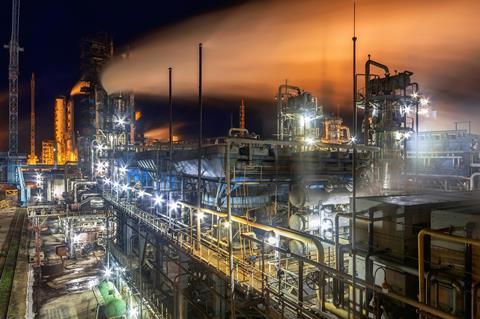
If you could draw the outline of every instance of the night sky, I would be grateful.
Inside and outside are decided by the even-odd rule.
[[[348,124],[351,110],[351,67],[352,1],[303,0],[294,3],[290,1],[228,1],[224,0],[180,1],[93,1],[28,1],[21,3],[20,45],[26,49],[20,56],[20,151],[27,151],[29,118],[29,81],[32,70],[37,74],[37,144],[53,135],[53,103],[55,96],[67,94],[79,78],[79,47],[82,37],[104,31],[112,35],[118,54],[130,48],[132,57],[127,64],[113,60],[103,74],[103,83],[109,91],[133,89],[137,92],[137,107],[142,110],[150,136],[164,137],[166,121],[166,77],[168,65],[174,67],[174,83],[176,134],[188,139],[196,132],[196,44],[203,41],[205,48],[205,135],[218,136],[226,134],[232,114],[235,125],[238,120],[238,106],[242,97],[247,100],[247,127],[265,136],[271,136],[274,124],[274,98],[276,87],[286,79],[314,93],[328,112],[333,113],[339,109]],[[477,108],[480,97],[480,39],[478,35],[480,4],[479,0],[408,0],[400,1],[358,0],[357,4],[358,72],[362,72],[363,64],[368,54],[398,71],[410,70],[438,112],[437,118],[424,119],[424,129],[450,129],[454,121],[475,120],[474,129],[480,131],[480,113]],[[0,107],[6,115],[0,118],[0,150],[7,149],[8,77],[8,50],[0,50]],[[4,0],[0,6],[0,40],[9,43],[11,1]]]
[[[20,77],[19,84],[20,94],[19,119],[20,152],[28,152],[30,107],[30,74],[35,71],[37,83],[37,152],[39,156],[41,139],[53,138],[53,108],[54,98],[59,95],[67,95],[80,76],[80,42],[83,37],[105,31],[112,36],[118,50],[124,49],[129,43],[153,30],[170,25],[200,14],[217,10],[240,3],[240,1],[212,0],[192,1],[183,0],[169,1],[150,1],[146,0],[128,1],[103,1],[91,0],[74,1],[54,0],[44,1],[22,0],[21,4],[20,23],[20,44],[25,50],[20,56]],[[8,146],[8,50],[4,49],[0,51],[0,84],[0,108],[5,116],[0,117],[0,151],[6,150]],[[165,121],[160,115],[164,110],[164,100],[138,97],[138,107],[145,111],[145,117],[149,119],[147,127],[160,126]],[[11,1],[6,0],[0,2],[0,39],[3,45],[9,43],[11,28]],[[151,119],[155,113],[155,122]]]

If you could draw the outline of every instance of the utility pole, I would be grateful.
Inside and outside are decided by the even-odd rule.
[[[18,153],[18,92],[19,62],[19,52],[23,51],[23,49],[19,47],[19,24],[20,0],[12,0],[12,22],[11,37],[9,45],[5,45],[4,47],[9,50],[9,54],[10,58],[9,63],[9,149],[8,154],[9,158],[8,171],[8,182],[16,182],[15,169],[16,158]]]
[[[203,59],[202,43],[200,43],[198,47],[198,60],[199,64],[198,83],[198,98],[199,120],[199,125],[198,148],[197,177],[197,221],[196,225],[197,233],[196,248],[200,250],[201,240],[201,204],[202,200],[201,183],[201,177],[202,150],[203,128],[203,115],[202,76],[202,57]]]

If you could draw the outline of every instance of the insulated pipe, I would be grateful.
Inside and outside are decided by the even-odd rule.
[[[307,245],[312,245],[316,248],[317,256],[317,261],[323,263],[320,257],[323,255],[323,247],[320,241],[316,237],[311,235],[293,231],[289,229],[287,229],[261,224],[257,223],[244,218],[238,216],[232,215],[230,221],[245,225],[268,232],[273,232],[277,236],[281,236],[290,239],[297,240]],[[201,208],[200,211],[208,214],[217,216],[221,218],[227,218],[229,215],[223,212],[219,212],[209,209],[205,208]],[[197,207],[180,201],[179,205],[189,208],[193,209],[197,209]]]
[[[473,174],[470,177],[470,190],[475,190],[474,183],[474,181],[475,177],[480,176],[480,172],[477,172]]]
[[[231,195],[230,158],[230,142],[227,142],[226,146],[225,157],[225,170],[226,186],[227,204],[228,242],[229,270],[230,282],[229,293],[230,301],[230,316],[232,319],[235,318],[235,291],[234,268],[233,238],[232,212],[231,205]]]
[[[98,183],[96,182],[91,182],[88,181],[84,182],[75,182],[73,187],[74,195],[74,202],[77,203],[77,186],[84,185],[95,185]]]
[[[419,289],[418,293],[419,297],[419,301],[421,304],[425,304],[425,274],[424,261],[425,255],[424,239],[426,235],[430,237],[461,244],[468,244],[474,246],[480,247],[480,240],[471,239],[452,235],[446,234],[442,232],[429,229],[422,229],[418,234],[418,278],[419,282],[418,283]]]
[[[385,75],[389,75],[389,68],[385,65],[370,59],[370,54],[367,61],[365,64],[365,100],[364,123],[364,145],[368,145],[369,134],[370,128],[368,123],[369,109],[370,82],[371,71],[370,73],[371,66],[375,66],[384,70],[385,71]]]
[[[472,289],[471,296],[472,294],[471,308],[472,306],[471,312],[472,318],[477,318],[477,304],[478,300],[477,299],[478,295],[478,291],[480,287],[480,283],[475,283],[477,284],[472,284],[471,291]]]
[[[243,135],[241,136],[248,136],[249,134],[249,133],[248,129],[242,128],[230,128],[228,134],[229,137],[233,137],[233,133],[237,132],[241,134]]]
[[[440,273],[436,271],[432,271],[427,273],[426,280],[426,304],[429,305],[430,303],[430,293],[432,284],[432,280],[437,288],[439,282],[442,282],[442,279],[446,279],[451,287],[455,289],[456,292],[452,293],[452,302],[453,308],[452,313],[455,314],[456,310],[456,304],[457,292],[459,295],[462,291],[462,284],[457,280],[448,274],[446,273]],[[437,293],[435,297],[435,302],[434,306],[437,307],[438,303],[438,299],[439,297]]]

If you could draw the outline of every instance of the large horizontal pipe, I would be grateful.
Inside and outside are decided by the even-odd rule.
[[[276,235],[290,239],[297,240],[307,245],[312,246],[312,245],[316,248],[317,256],[317,261],[322,262],[321,257],[323,254],[323,247],[318,239],[311,235],[297,232],[291,230],[268,225],[266,225],[251,221],[242,217],[232,215],[230,219],[234,222],[245,225],[268,232],[272,232]],[[227,214],[223,212],[218,212],[210,209],[204,208],[200,208],[201,212],[217,216],[221,218],[227,218]],[[182,202],[181,201],[180,205],[191,209],[197,210],[199,208],[197,206]]]

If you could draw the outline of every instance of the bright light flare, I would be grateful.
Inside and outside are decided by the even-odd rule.
[[[305,143],[310,146],[314,145],[315,143],[315,139],[310,137],[308,137],[305,139]]]
[[[176,201],[173,200],[169,202],[169,207],[170,211],[175,212],[179,205],[180,204]]]
[[[104,273],[104,277],[108,279],[109,278],[111,277],[113,272],[112,273],[112,269],[106,267],[103,272]]]
[[[404,106],[401,111],[402,114],[405,115],[409,115],[411,112],[411,107],[409,106]]]
[[[156,195],[154,198],[154,204],[158,206],[162,205],[164,202],[165,201],[162,196]]]
[[[126,121],[124,117],[115,117],[117,118],[113,121],[119,126],[124,126],[126,123]]]
[[[98,281],[96,280],[92,280],[88,281],[87,285],[88,289],[93,289],[98,283]]]
[[[205,217],[205,216],[204,212],[199,212],[197,213],[197,217],[201,222]]]
[[[424,97],[420,99],[420,105],[423,106],[428,106],[430,101],[429,100],[428,98]]]
[[[127,167],[125,166],[121,166],[119,169],[119,170],[121,174],[125,174],[127,171]]]
[[[133,319],[137,318],[139,311],[138,313],[138,309],[134,308],[130,308],[127,313],[128,313],[129,318],[133,318]]]

